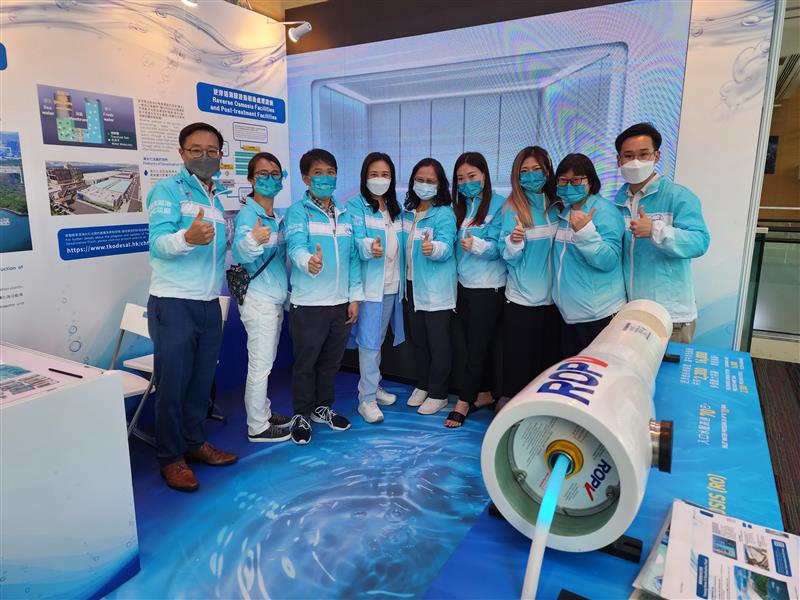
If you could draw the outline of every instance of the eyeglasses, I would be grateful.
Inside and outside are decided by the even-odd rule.
[[[276,170],[272,171],[266,171],[262,170],[254,173],[255,177],[265,177],[270,176],[277,180],[282,180],[282,173]]]
[[[204,150],[198,147],[193,147],[183,150],[192,158],[196,159],[201,157],[206,156],[210,158],[219,158],[221,155],[221,151],[216,148],[211,148]]]
[[[572,185],[579,185],[589,178],[587,176],[576,176],[570,179],[562,177],[557,178],[557,185],[561,186]]]
[[[621,154],[620,157],[625,162],[631,161],[637,159],[641,161],[648,161],[652,160],[655,155],[655,151],[648,150],[636,153],[632,152],[626,152]]]

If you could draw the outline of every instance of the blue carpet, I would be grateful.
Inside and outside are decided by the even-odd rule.
[[[420,597],[488,502],[480,472],[480,443],[492,413],[484,410],[471,416],[460,430],[447,430],[442,426],[447,411],[424,417],[404,404],[411,387],[389,383],[386,388],[400,396],[396,405],[385,408],[386,420],[378,425],[366,425],[356,412],[356,375],[343,373],[338,376],[336,409],[354,422],[351,431],[335,432],[314,423],[312,444],[302,447],[290,443],[252,444],[247,441],[241,389],[221,395],[217,403],[230,419],[227,424],[207,422],[208,439],[219,447],[240,453],[238,464],[222,468],[199,466],[195,470],[202,486],[196,494],[186,494],[167,489],[158,473],[153,449],[132,441],[132,460],[142,571],[110,596],[116,598],[389,598]],[[278,412],[290,413],[289,372],[280,370],[271,376],[270,395]]]

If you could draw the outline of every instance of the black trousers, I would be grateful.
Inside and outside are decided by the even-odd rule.
[[[466,362],[460,399],[474,406],[479,392],[491,392],[494,398],[499,398],[502,394],[502,317],[505,300],[505,288],[466,288],[459,284],[458,289],[457,312],[466,343]]]
[[[348,303],[331,306],[300,306],[292,305],[289,313],[294,359],[292,378],[293,413],[308,417],[317,406],[332,406],[335,395],[335,378],[339,370],[349,336],[351,327],[347,322]]]
[[[544,370],[561,359],[560,329],[563,321],[559,312],[555,305],[549,305],[530,307],[517,304],[506,300],[503,316],[503,395],[512,398]]]
[[[158,461],[163,465],[182,460],[185,452],[197,450],[206,440],[204,426],[222,338],[222,322],[220,304],[217,299],[206,301],[151,296],[147,299],[148,329],[154,346],[155,422]]]
[[[614,315],[610,316],[594,321],[572,324],[563,323],[561,330],[561,343],[562,353],[564,358],[578,355],[585,347],[589,345],[600,332],[609,324]]]
[[[452,359],[451,336],[450,330],[452,310],[428,311],[414,310],[412,281],[407,281],[407,299],[403,301],[408,332],[414,349],[417,381],[416,388],[427,392],[430,398],[443,399],[448,397],[449,379]]]

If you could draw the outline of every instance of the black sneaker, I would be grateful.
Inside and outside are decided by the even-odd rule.
[[[292,423],[292,418],[278,413],[272,412],[271,416],[269,420],[270,425],[275,426],[281,428],[288,428]]]
[[[311,420],[317,423],[327,424],[332,430],[343,431],[348,430],[351,426],[349,420],[343,416],[336,413],[329,407],[325,406],[320,406],[315,408],[311,416]]]
[[[309,443],[311,438],[311,429],[309,421],[303,415],[294,415],[291,422],[291,427],[290,434],[292,441],[296,444],[303,445]]]
[[[248,438],[250,442],[267,442],[265,443],[288,441],[291,437],[291,431],[287,428],[282,428],[275,425],[271,425],[259,434],[253,435],[248,434]]]

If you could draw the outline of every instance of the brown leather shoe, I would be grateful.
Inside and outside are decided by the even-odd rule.
[[[199,487],[199,483],[194,474],[185,461],[181,460],[161,467],[160,471],[168,486],[179,491],[190,492],[196,491]]]
[[[201,447],[194,451],[186,453],[185,457],[187,461],[200,462],[213,466],[220,466],[229,465],[235,463],[238,459],[237,455],[214,448],[210,443],[205,442]]]

